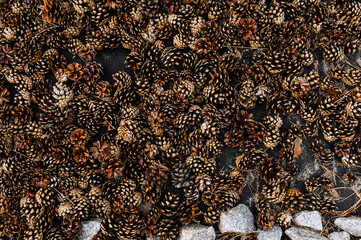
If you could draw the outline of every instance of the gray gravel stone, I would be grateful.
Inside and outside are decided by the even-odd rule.
[[[180,231],[179,240],[214,240],[216,237],[215,231],[213,227],[211,226],[207,226],[192,224],[189,225],[181,227]]]
[[[239,204],[239,205],[227,211],[220,214],[220,221],[218,224],[219,229],[221,233],[230,232],[238,232],[243,233],[253,231],[257,230],[256,229],[254,223],[254,219],[253,215],[247,206],[243,204]]]
[[[296,225],[308,227],[312,228],[316,230],[321,231],[323,230],[322,219],[321,213],[317,211],[303,211],[294,215],[293,220]]]
[[[315,231],[312,231],[312,230],[299,227],[291,227],[286,230],[285,233],[291,240],[328,240],[328,238]]]
[[[346,218],[337,218],[334,223],[340,228],[354,236],[361,237],[361,217],[348,217]]]
[[[330,234],[329,237],[330,240],[350,240],[350,236],[349,233],[345,232],[334,232]]]
[[[277,226],[273,226],[273,227],[269,229],[266,231],[262,231],[257,235],[258,240],[281,240],[282,235],[282,231],[281,227]]]
[[[96,218],[81,222],[79,232],[79,240],[91,240],[94,235],[97,234],[100,229],[101,221],[98,219]]]

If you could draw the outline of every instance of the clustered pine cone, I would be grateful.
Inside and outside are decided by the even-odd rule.
[[[22,0],[0,1],[0,189],[0,239],[76,239],[82,221],[94,217],[101,219],[101,230],[92,239],[139,239],[155,236],[161,239],[177,239],[180,226],[192,223],[214,225],[219,221],[220,213],[238,205],[245,187],[257,183],[257,226],[265,230],[277,223],[287,228],[290,224],[289,215],[302,210],[315,210],[333,214],[338,206],[327,195],[335,183],[324,175],[306,179],[303,193],[293,187],[304,166],[302,161],[308,147],[323,169],[340,164],[345,168],[358,166],[361,155],[361,138],[359,128],[361,117],[361,74],[359,68],[347,60],[356,51],[360,42],[361,3],[357,1],[308,1],[176,0],[71,0]],[[108,65],[103,67],[97,60],[109,59],[96,56],[104,49],[127,49],[124,65],[109,75]],[[348,171],[341,176],[346,185],[357,183],[357,174]],[[236,153],[230,169],[222,170],[228,151]],[[249,233],[244,239],[256,239],[256,233]]]

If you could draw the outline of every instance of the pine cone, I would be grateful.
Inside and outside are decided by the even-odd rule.
[[[206,225],[210,225],[210,226],[215,224],[219,222],[220,212],[220,211],[213,207],[208,207],[206,211],[205,212],[201,212],[203,213],[204,221]]]
[[[28,229],[24,231],[24,237],[27,239],[43,239],[43,232],[42,234],[41,230],[37,229]]]
[[[267,211],[263,211],[265,212],[259,212],[257,216],[257,225],[260,229],[265,230],[266,230],[272,227],[275,223],[275,216],[269,212]]]
[[[171,172],[172,182],[176,188],[182,188],[190,186],[193,182],[194,177],[191,172],[190,168],[185,165],[187,164],[180,162],[179,162],[175,164],[172,171]]]
[[[305,183],[306,190],[311,193],[319,194],[322,190],[327,189],[329,189],[332,185],[332,184],[331,180],[323,176],[317,178],[316,179],[312,178],[307,179]]]
[[[342,180],[343,180],[345,184],[350,185],[354,184],[356,182],[357,178],[352,172],[348,172],[346,173],[342,176]]]
[[[199,216],[201,213],[198,207],[196,202],[193,200],[186,200],[180,204],[178,214],[180,221],[182,224],[183,225],[187,225],[193,222],[198,223],[199,223],[199,219],[198,221]]]
[[[195,187],[201,192],[205,191],[204,190],[209,188],[212,184],[212,179],[210,175],[206,174],[200,174],[196,176],[194,183]]]
[[[75,217],[80,221],[85,219],[89,217],[90,211],[90,203],[88,199],[84,195],[83,197],[79,197],[73,200],[74,204],[74,209],[73,207]]]
[[[267,181],[269,182],[276,181],[281,178],[281,172],[282,170],[279,163],[276,159],[272,158],[265,158],[260,162],[258,170],[260,175]]]
[[[272,149],[278,145],[280,140],[280,131],[278,129],[274,128],[267,128],[269,129],[265,130],[265,135],[263,139],[263,142],[266,147]]]
[[[277,181],[279,182],[270,182],[262,186],[262,194],[269,202],[276,203],[282,202],[285,197],[286,193],[286,189],[285,184],[284,182]]]
[[[89,62],[93,60],[95,54],[95,50],[94,49],[91,45],[87,44],[84,44],[79,50],[77,53],[77,54],[80,58],[86,62]]]
[[[160,202],[161,210],[161,211],[164,216],[171,217],[175,215],[179,206],[179,201],[180,199],[178,195],[168,192],[164,197],[164,200]]]
[[[116,73],[112,75],[112,76],[115,81],[115,85],[117,88],[117,92],[122,90],[124,89],[128,89],[130,86],[132,82],[132,80],[129,74],[128,74],[124,71],[120,71]]]
[[[200,196],[200,194],[199,189],[194,186],[195,185],[191,185],[185,188],[184,189],[184,194],[185,198],[190,200],[194,199],[192,200],[197,200]]]
[[[316,154],[318,160],[321,164],[328,165],[332,163],[334,159],[333,158],[334,154],[332,153],[330,149],[325,149],[321,141],[319,140],[314,140],[310,145],[310,150],[314,153]]]
[[[36,192],[35,197],[36,201],[41,205],[48,207],[51,206],[55,203],[56,195],[56,194],[53,188],[48,187],[44,187],[42,188],[41,188]]]
[[[100,198],[101,199],[98,199],[93,203],[91,205],[93,208],[93,213],[97,218],[104,219],[110,216],[112,209],[111,203],[108,200]]]
[[[214,187],[215,186],[209,186],[202,194],[202,199],[203,203],[207,205],[208,206],[216,206],[219,202],[220,190]]]
[[[176,220],[168,219],[162,219],[164,220],[160,221],[157,227],[157,237],[164,239],[176,240],[178,236],[179,232],[179,225],[180,225]]]
[[[262,198],[257,201],[256,207],[259,212],[270,212],[271,208],[271,204],[270,203],[267,199]]]
[[[73,236],[77,236],[80,227],[80,223],[74,216],[70,216],[68,217],[63,219],[62,223],[61,224],[61,230],[64,235],[65,238]]]
[[[238,192],[237,192],[230,190],[222,190],[219,194],[219,202],[217,208],[221,211],[226,211],[234,207],[238,204],[240,196],[239,196]]]
[[[281,212],[279,213],[278,213],[275,219],[275,224],[279,225],[283,227],[288,228],[292,223],[292,215],[291,215],[286,212]]]
[[[46,239],[53,240],[62,240],[63,238],[62,233],[59,228],[53,228],[47,232],[45,236],[46,236]]]
[[[82,68],[82,66],[78,63],[72,63],[68,65],[66,70],[65,73],[69,79],[76,81],[80,79],[83,73]]]
[[[325,198],[323,199],[322,200],[321,207],[320,211],[330,214],[335,214],[335,213],[338,208],[337,204],[331,199],[329,198]]]
[[[215,160],[213,159],[205,159],[201,157],[197,156],[191,156],[186,159],[186,164],[192,171],[195,175],[206,174],[210,173],[210,174],[214,171],[216,164]]]

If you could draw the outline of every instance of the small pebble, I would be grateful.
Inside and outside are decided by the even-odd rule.
[[[296,225],[308,227],[312,228],[316,230],[321,231],[323,230],[322,219],[321,213],[317,211],[303,211],[294,215],[293,220],[294,221]]]
[[[180,231],[179,240],[214,240],[216,237],[215,231],[213,227],[211,226],[207,226],[192,224],[189,225],[181,227]]]
[[[338,226],[338,227],[354,236],[361,237],[361,217],[349,217],[345,218],[337,218],[334,223]]]
[[[286,230],[285,233],[291,240],[328,240],[328,238],[315,231],[312,231],[312,230],[299,227],[291,227]]]
[[[101,223],[102,222],[98,219],[96,218],[81,222],[80,226],[79,235],[79,240],[91,240],[93,236],[97,234],[99,232]]]
[[[239,205],[227,211],[220,214],[220,221],[218,225],[221,233],[230,232],[237,232],[244,233],[257,230],[256,229],[254,223],[254,218],[252,213],[247,206],[243,204],[239,204]]]
[[[281,240],[282,235],[282,231],[281,227],[277,226],[273,226],[273,227],[265,231],[261,231],[257,236],[258,240]]]
[[[345,232],[334,232],[330,234],[329,237],[330,240],[350,240],[350,236],[349,233]]]

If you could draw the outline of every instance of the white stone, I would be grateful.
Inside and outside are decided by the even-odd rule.
[[[180,231],[179,240],[213,240],[216,238],[216,234],[214,228],[211,226],[206,226],[194,224],[192,224],[185,226],[181,227]]]
[[[334,232],[330,234],[329,235],[329,239],[332,240],[350,240],[350,236],[349,233],[345,232]]]
[[[321,231],[323,230],[322,219],[321,213],[317,211],[303,211],[294,215],[293,220],[296,225],[308,227],[312,228],[316,230]]]
[[[257,236],[258,240],[281,240],[282,234],[282,230],[280,226],[273,226],[273,227],[269,229],[266,231],[261,231]]]
[[[235,232],[244,233],[257,230],[256,229],[254,223],[254,218],[251,212],[247,206],[243,204],[239,204],[239,205],[225,212],[221,212],[220,217],[220,221],[218,224],[219,229],[221,233],[230,232]]]
[[[328,238],[315,231],[312,231],[312,230],[299,227],[291,227],[286,230],[285,233],[291,240],[328,240]]]
[[[334,223],[338,226],[338,227],[354,236],[361,237],[361,217],[349,217],[345,218],[337,218]]]
[[[98,219],[96,218],[81,222],[79,232],[79,240],[91,240],[93,236],[97,234],[99,232],[101,224],[101,221]]]

